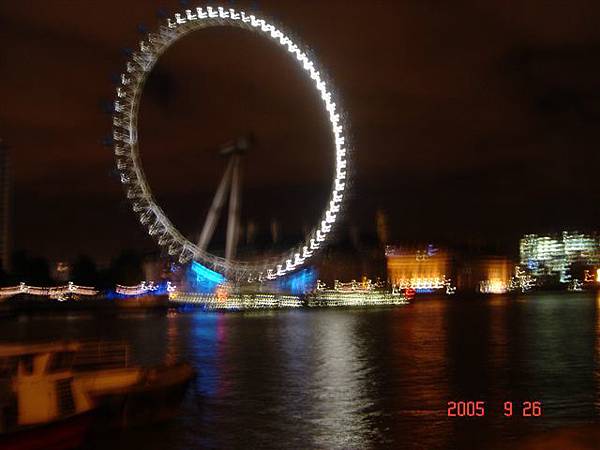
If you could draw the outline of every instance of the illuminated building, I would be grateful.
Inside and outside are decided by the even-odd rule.
[[[387,264],[389,281],[394,288],[407,289],[414,289],[418,291],[426,291],[442,289],[448,285],[449,281],[447,277],[450,270],[450,259],[448,253],[437,249],[430,245],[423,249],[406,248],[387,246],[386,251]]]
[[[479,282],[479,290],[481,293],[494,294],[502,294],[507,292],[510,288],[513,271],[513,264],[509,259],[500,257],[490,257],[482,260],[481,264],[483,275],[482,279]]]
[[[537,278],[556,277],[560,283],[567,283],[579,277],[578,273],[573,276],[577,266],[596,267],[600,264],[600,241],[597,236],[582,233],[565,231],[558,235],[551,235],[541,236],[533,234],[525,235],[520,241],[520,260],[522,265],[526,267],[533,276]]]
[[[0,264],[2,269],[6,272],[10,271],[10,185],[9,149],[4,145],[0,138]]]
[[[503,294],[512,289],[516,282],[513,279],[515,263],[510,259],[503,256],[460,254],[454,260],[453,276],[458,290],[463,293]]]
[[[534,288],[536,284],[535,279],[529,271],[523,266],[517,265],[515,268],[514,275],[511,281],[510,288],[509,290],[514,291],[518,291],[525,292],[529,291]]]

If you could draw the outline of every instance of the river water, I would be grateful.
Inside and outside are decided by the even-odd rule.
[[[166,424],[108,435],[88,444],[87,449],[231,449],[235,448],[338,449],[386,448],[403,449],[465,449],[510,448],[534,432],[588,423],[600,423],[600,297],[589,293],[573,294],[536,294],[518,298],[497,297],[483,300],[463,300],[459,298],[417,299],[411,305],[387,309],[347,309],[291,310],[244,313],[171,312],[164,314],[129,313],[103,318],[85,314],[23,317],[0,322],[0,339],[27,341],[60,337],[125,339],[131,342],[138,362],[150,364],[181,359],[190,360],[200,375],[189,391],[177,418]],[[485,417],[447,417],[448,401],[485,401]],[[541,401],[542,417],[522,417],[522,405],[526,401]],[[505,401],[514,403],[513,417],[504,416]]]

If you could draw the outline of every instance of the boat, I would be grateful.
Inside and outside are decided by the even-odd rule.
[[[93,429],[119,428],[142,425],[170,419],[176,414],[189,384],[196,375],[190,364],[180,362],[160,365],[152,367],[144,367],[134,363],[130,347],[127,343],[118,341],[78,341],[73,354],[71,365],[74,377],[97,409],[97,419]]]
[[[84,441],[93,421],[94,405],[90,397],[74,377],[69,362],[69,355],[73,350],[73,344],[62,344],[22,345],[0,345],[0,450],[65,450],[79,447]]]
[[[189,364],[180,362],[160,365],[147,368],[132,364],[130,346],[121,342],[82,342],[74,358],[73,367],[76,377],[99,410],[99,428],[118,428],[143,425],[170,419],[175,415],[189,385],[195,376],[195,372]]]
[[[114,301],[119,308],[132,309],[168,309],[169,305],[169,297],[165,294],[161,295],[147,294],[142,295],[128,296],[121,297]]]
[[[128,345],[122,342],[90,341],[74,341],[37,344],[14,344],[0,345],[0,450],[16,449],[20,450],[53,449],[59,450],[73,448],[81,445],[88,433],[110,429],[141,425],[167,420],[174,416],[195,373],[188,363],[166,364],[147,368],[132,363],[131,352]]]
[[[373,306],[395,306],[408,304],[408,297],[401,292],[391,291],[380,283],[364,282],[359,283],[354,281],[347,283],[342,283],[336,280],[333,289],[328,289],[322,282],[318,282],[315,291],[305,296],[305,304],[309,307],[337,307],[350,306],[354,307]]]
[[[99,428],[121,428],[146,425],[169,420],[174,417],[184,396],[188,386],[194,376],[194,371],[187,363],[157,366],[149,369],[134,370],[130,372],[122,371],[111,381],[110,385],[106,382],[107,372],[103,373],[95,384],[94,388],[89,390],[91,396],[99,407]],[[127,378],[136,382],[127,382]]]

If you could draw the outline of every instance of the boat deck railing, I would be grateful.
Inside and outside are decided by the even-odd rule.
[[[82,342],[80,348],[75,354],[73,362],[73,370],[80,371],[95,369],[105,369],[126,368],[132,366],[132,361],[130,347],[126,342],[116,341],[92,341],[88,342]]]

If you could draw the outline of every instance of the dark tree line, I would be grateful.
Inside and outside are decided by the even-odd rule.
[[[76,284],[108,289],[114,287],[115,284],[135,285],[144,279],[143,266],[143,256],[132,250],[126,250],[112,260],[108,268],[100,269],[92,258],[83,254],[75,258],[70,265],[70,275],[69,280]],[[49,261],[44,258],[30,255],[24,251],[19,251],[14,253],[12,260],[12,269],[10,273],[0,272],[0,283],[4,286],[13,285],[23,282],[30,285],[41,286],[53,286],[61,283],[53,279],[51,267]]]

